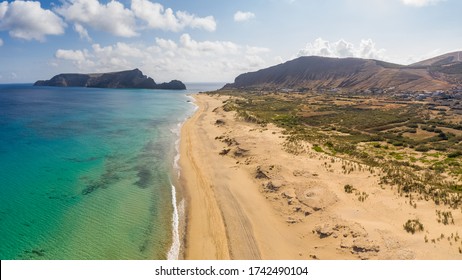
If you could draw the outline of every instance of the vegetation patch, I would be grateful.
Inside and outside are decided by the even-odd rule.
[[[314,145],[312,149],[317,152],[322,153],[325,151],[322,149],[323,148],[317,145]]]
[[[284,129],[284,149],[290,153],[297,154],[309,153],[313,151],[343,158],[367,166],[371,173],[375,168],[380,169],[380,184],[395,186],[399,194],[406,196],[413,194],[414,200],[432,200],[438,205],[446,205],[454,209],[462,207],[462,117],[459,110],[453,110],[450,105],[440,106],[439,100],[428,99],[424,102],[415,102],[411,99],[404,99],[391,95],[368,95],[363,92],[335,93],[326,93],[306,90],[302,93],[291,93],[237,90],[217,92],[231,97],[224,102],[223,109],[236,111],[238,117],[246,121],[263,125],[273,123]],[[343,173],[350,174],[354,169],[350,166],[343,165]],[[433,112],[444,107],[445,116]],[[363,201],[368,197],[359,192],[358,199]],[[416,207],[416,203],[412,200],[412,205]],[[454,109],[458,106],[454,101]]]
[[[403,226],[406,231],[406,232],[414,234],[417,232],[423,231],[424,229],[424,227],[422,223],[417,219],[411,219],[413,220],[408,220]]]
[[[351,185],[348,184],[344,186],[344,191],[347,193],[353,193],[354,190],[357,190]]]
[[[454,224],[454,219],[451,211],[444,211],[436,210],[437,219],[438,223],[441,223],[445,225],[452,224]]]

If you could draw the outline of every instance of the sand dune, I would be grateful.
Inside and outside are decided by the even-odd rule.
[[[424,201],[417,202],[416,208],[409,204],[409,198],[399,196],[393,187],[379,184],[379,171],[344,159],[332,157],[313,151],[307,142],[298,156],[287,152],[284,147],[284,137],[280,129],[272,125],[265,127],[237,120],[234,113],[221,110],[222,102],[229,97],[200,94],[194,96],[199,107],[196,113],[182,128],[180,161],[183,190],[187,199],[186,236],[184,255],[185,259],[462,259],[461,249],[462,217],[460,210],[452,210]],[[405,231],[403,225],[408,219],[419,219],[425,227],[423,231],[412,234]],[[452,211],[454,224],[444,225],[437,221],[435,210]],[[352,193],[345,192],[345,185],[352,185]]]

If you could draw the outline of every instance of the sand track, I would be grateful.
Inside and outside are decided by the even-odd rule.
[[[194,146],[197,145],[197,135],[195,135],[193,130],[186,127],[182,130],[181,145],[183,153],[181,160],[188,160],[188,166],[182,165],[182,171],[183,177],[187,176],[188,180],[188,189],[187,236],[192,235],[200,237],[192,239],[187,237],[185,256],[186,259],[229,259],[228,245],[223,220],[215,197],[214,190],[207,176],[203,175],[203,169],[198,167],[200,159],[195,157]],[[196,120],[200,119],[201,114],[207,107],[199,109],[199,111],[191,120]]]

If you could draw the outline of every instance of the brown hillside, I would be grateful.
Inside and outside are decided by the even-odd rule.
[[[444,90],[452,88],[461,80],[457,75],[462,74],[462,69],[458,69],[462,63],[458,63],[455,56],[442,57],[433,62],[429,61],[408,66],[404,66],[376,60],[355,58],[333,58],[311,56],[302,57],[274,66],[254,72],[246,73],[238,76],[233,84],[227,84],[224,88],[265,88],[269,89],[282,88],[298,89],[305,88],[313,89],[326,88],[344,88],[358,90],[364,90],[374,88],[394,88],[398,90],[409,90],[413,91],[428,90]],[[435,66],[426,66],[442,60],[450,61],[451,65]]]

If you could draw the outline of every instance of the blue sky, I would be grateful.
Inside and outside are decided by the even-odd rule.
[[[231,82],[238,74],[274,65],[304,55],[319,55],[335,57],[358,57],[379,59],[403,64],[407,64],[448,52],[462,49],[462,1],[448,0],[248,0],[219,1],[215,0],[118,0],[108,1],[86,0],[22,1],[0,1],[0,83],[32,82],[38,79],[46,79],[56,74],[66,72],[103,72],[138,68],[159,82],[178,79],[188,82]]]

